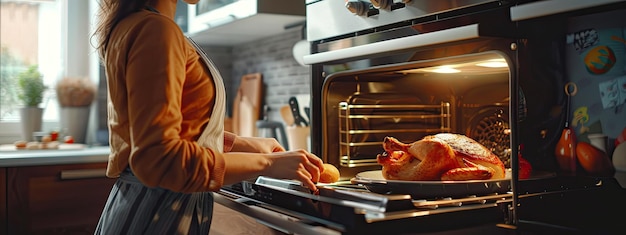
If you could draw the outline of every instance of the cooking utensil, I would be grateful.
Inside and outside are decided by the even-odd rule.
[[[389,194],[409,194],[415,199],[426,198],[464,196],[482,194],[503,193],[510,191],[510,171],[507,172],[505,179],[481,180],[455,181],[414,181],[392,180],[386,180],[382,175],[382,171],[377,170],[375,171],[367,171],[359,173],[351,180],[352,183],[361,184],[371,191],[376,193]]]
[[[294,125],[295,120],[289,105],[286,105],[281,107],[280,112],[283,119],[283,120],[287,126],[291,126]]]
[[[415,199],[424,198],[477,195],[481,194],[504,193],[510,190],[511,169],[507,169],[505,179],[478,180],[458,181],[414,181],[392,180],[386,180],[382,175],[382,170],[367,171],[359,173],[350,181],[354,184],[359,184],[363,185],[369,190],[376,193],[389,194],[409,194]],[[534,171],[527,180],[545,179],[555,177],[556,173],[543,171]]]
[[[295,125],[300,126],[308,126],[308,124],[307,122],[301,114],[300,111],[299,105],[296,97],[291,97],[289,100],[289,104],[294,120]]]
[[[369,190],[376,193],[389,194],[410,194],[414,199],[423,198],[446,197],[499,193],[507,193],[510,189],[511,170],[507,168],[505,179],[478,180],[456,181],[414,181],[392,180],[386,180],[382,175],[382,170],[368,171],[358,173],[355,177],[351,179],[352,183],[362,184]],[[532,180],[549,178],[557,176],[553,172],[534,171],[528,180]]]
[[[566,116],[565,125],[562,131],[561,137],[557,143],[555,150],[555,154],[556,158],[561,170],[566,173],[571,174],[575,174],[577,169],[577,160],[575,151],[577,142],[577,138],[574,129],[569,126],[570,110],[570,104],[572,96],[576,95],[577,91],[577,85],[571,82],[565,85],[565,92],[567,96],[566,111]]]
[[[262,96],[261,98],[263,84],[262,73],[255,73],[253,74],[247,74],[241,77],[240,84],[233,102],[232,117],[232,131],[241,136],[256,136],[257,132],[256,126],[256,122],[261,119],[262,107]]]
[[[310,107],[304,107],[304,110],[308,120],[312,119],[311,118],[310,111]]]

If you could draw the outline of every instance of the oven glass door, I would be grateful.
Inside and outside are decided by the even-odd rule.
[[[406,143],[416,141],[427,135],[445,132],[465,134],[489,148],[510,166],[510,131],[509,118],[511,79],[514,73],[510,52],[505,50],[509,48],[510,40],[481,40],[457,46],[438,47],[428,50],[413,50],[407,53],[357,61],[350,63],[328,65],[324,67],[329,74],[322,85],[320,97],[321,117],[317,124],[321,126],[321,154],[327,162],[340,166],[342,174],[349,177],[364,170],[379,169],[380,165],[376,161],[376,156],[383,152],[382,141],[387,136],[392,136]],[[393,61],[403,58],[404,62]],[[428,58],[435,55],[441,58]]]

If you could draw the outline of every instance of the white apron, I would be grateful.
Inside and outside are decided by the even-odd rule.
[[[188,37],[188,41],[196,48],[196,50],[203,60],[209,69],[215,84],[215,105],[211,116],[209,122],[199,138],[198,143],[202,146],[217,150],[221,153],[223,152],[224,136],[224,126],[226,95],[222,76],[217,68],[204,52],[201,47]]]
[[[208,235],[210,228],[213,210],[213,198],[211,192],[202,192],[187,194],[174,192],[160,188],[149,188],[143,185],[132,173],[128,167],[115,183],[108,198],[96,229],[95,234],[196,234]],[[215,84],[215,104],[210,120],[197,141],[200,145],[223,153],[224,133],[225,99],[225,90],[222,78],[216,67],[197,44],[188,37],[188,40],[194,47],[208,68]]]

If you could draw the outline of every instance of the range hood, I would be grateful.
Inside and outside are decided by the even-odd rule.
[[[223,2],[225,1],[207,0],[201,0],[199,4],[189,5],[188,14],[188,30],[187,35],[200,44],[204,45],[229,46],[250,42],[261,38],[278,34],[284,31],[287,26],[301,24],[305,19],[305,6],[304,1],[294,0],[235,0],[220,7],[209,11],[198,13],[197,9],[203,1],[212,2]]]

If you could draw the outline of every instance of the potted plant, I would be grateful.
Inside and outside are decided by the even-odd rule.
[[[20,109],[20,115],[22,126],[22,136],[25,141],[33,141],[33,132],[41,131],[43,112],[43,108],[39,107],[43,100],[43,94],[47,88],[44,83],[42,75],[39,71],[37,65],[32,65],[26,70],[17,75],[18,85],[20,90],[17,97],[23,102],[24,107]]]
[[[79,143],[85,143],[85,138],[88,127],[91,105],[95,99],[96,93],[96,85],[92,81],[87,78],[69,77],[65,77],[58,82],[55,88],[58,101],[60,105],[60,122],[63,134],[73,139],[74,142]]]

